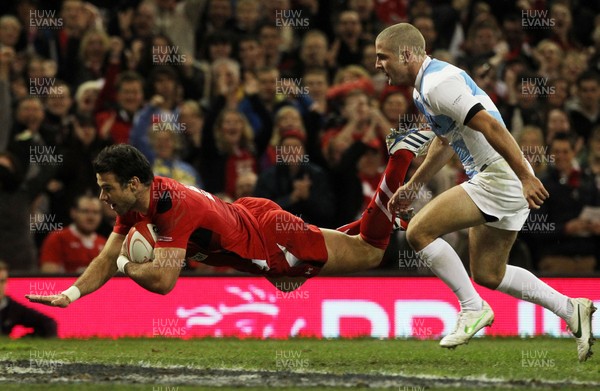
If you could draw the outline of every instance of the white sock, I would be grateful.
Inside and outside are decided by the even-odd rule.
[[[468,275],[460,258],[451,246],[441,238],[436,239],[416,254],[427,262],[430,268],[454,293],[458,298],[462,310],[467,311],[478,311],[482,309],[482,299],[476,291]]]
[[[573,307],[570,303],[567,296],[560,293],[539,279],[528,270],[507,264],[505,275],[501,283],[496,289],[497,290],[510,295],[516,298],[540,305],[548,309],[565,320],[570,318],[573,312]]]

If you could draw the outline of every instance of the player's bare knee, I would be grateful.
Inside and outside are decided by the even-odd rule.
[[[495,290],[500,284],[503,277],[498,273],[488,271],[484,271],[478,272],[474,271],[472,272],[474,281],[479,285],[483,286],[489,289]]]
[[[379,250],[381,251],[374,251],[369,254],[367,261],[367,266],[369,269],[378,267],[380,264],[382,260],[383,256],[383,250]]]
[[[417,251],[421,250],[434,240],[435,238],[432,239],[427,233],[424,228],[421,224],[415,224],[411,221],[406,232],[406,239],[409,244],[413,250]]]

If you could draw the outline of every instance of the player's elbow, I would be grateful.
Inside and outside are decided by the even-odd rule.
[[[154,292],[163,295],[170,293],[173,289],[175,285],[175,282],[161,282],[159,285],[158,283],[157,290]]]
[[[167,279],[163,278],[156,278],[147,285],[145,288],[154,293],[162,295],[166,295],[172,291],[175,285],[175,281],[171,281]]]

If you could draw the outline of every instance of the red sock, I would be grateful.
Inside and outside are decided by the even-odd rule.
[[[339,231],[348,235],[356,235],[360,233],[361,218],[348,224],[341,226],[335,230]]]
[[[407,172],[410,164],[414,158],[414,154],[407,150],[402,149],[397,151],[389,158],[386,169],[383,176],[376,193],[371,200],[367,208],[364,212],[360,220],[360,234],[363,239],[372,246],[384,249],[387,247],[393,227],[394,218],[387,208],[387,205],[390,198],[404,181]],[[354,222],[348,225],[352,225],[358,222]]]

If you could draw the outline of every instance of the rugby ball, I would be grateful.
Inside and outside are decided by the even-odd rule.
[[[157,236],[156,234],[157,230],[154,224],[146,222],[137,222],[130,230],[125,241],[125,248],[126,254],[131,262],[142,263],[151,261],[155,258],[153,252]]]

